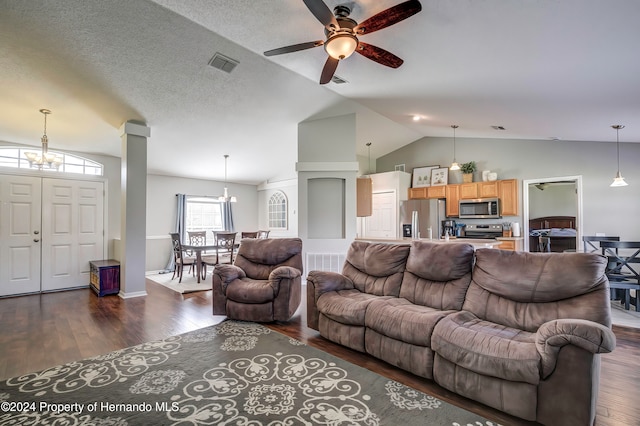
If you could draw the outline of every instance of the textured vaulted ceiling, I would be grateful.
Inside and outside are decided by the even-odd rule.
[[[120,156],[119,126],[126,120],[140,120],[151,128],[148,163],[150,172],[216,179],[224,178],[224,154],[229,154],[229,181],[252,183],[295,176],[297,124],[306,119],[358,112],[358,153],[366,155],[366,142],[372,142],[372,157],[377,157],[424,136],[451,136],[450,124],[459,124],[458,137],[588,140],[615,141],[611,124],[625,124],[620,141],[640,142],[640,57],[635,46],[640,37],[640,3],[636,0],[542,0],[520,1],[494,0],[423,0],[420,14],[361,39],[395,53],[406,62],[394,71],[356,54],[339,64],[337,72],[348,84],[319,86],[317,82],[326,57],[322,47],[266,59],[264,50],[323,38],[323,27],[299,0],[250,1],[246,0],[0,0],[0,140],[37,146],[42,130],[41,107],[54,111],[47,124],[51,148]],[[399,2],[390,0],[326,1],[329,8],[345,3],[353,9],[351,17],[359,22]],[[206,65],[217,51],[240,62],[230,75]],[[417,123],[410,119],[415,113],[424,118]],[[493,130],[492,125],[505,126],[505,131]]]

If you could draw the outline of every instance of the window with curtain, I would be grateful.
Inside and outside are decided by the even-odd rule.
[[[269,229],[287,229],[288,225],[287,210],[288,212],[287,200],[286,195],[281,191],[277,191],[269,198],[268,205],[268,223]]]
[[[185,210],[185,231],[207,231],[207,244],[214,244],[214,232],[226,230],[223,218],[222,205],[223,203],[214,198],[205,197],[187,196]],[[189,234],[185,234],[185,241],[188,235]]]

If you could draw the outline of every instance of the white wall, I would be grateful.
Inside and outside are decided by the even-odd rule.
[[[484,139],[456,138],[456,155],[458,162],[476,161],[478,168],[473,180],[481,180],[481,171],[487,169],[498,172],[498,179],[515,178],[519,180],[564,176],[583,176],[584,235],[590,235],[601,232],[611,235],[617,235],[626,240],[640,240],[640,226],[634,225],[640,213],[640,168],[636,166],[640,161],[640,143],[620,143],[620,170],[630,186],[615,188],[609,187],[617,170],[615,142],[546,141],[539,140]],[[452,160],[452,138],[423,138],[376,160],[378,172],[393,170],[395,164],[405,163],[407,173],[417,167],[436,164],[448,167]],[[449,183],[461,183],[460,173],[450,172]],[[519,191],[521,215],[522,211],[522,186]]]
[[[269,230],[268,223],[268,200],[276,191],[280,191],[284,193],[287,199],[288,205],[288,228],[283,230],[270,230],[269,236],[275,238],[294,237],[298,237],[298,188],[297,179],[288,179],[283,181],[273,182],[266,182],[258,186],[258,228],[261,230]]]

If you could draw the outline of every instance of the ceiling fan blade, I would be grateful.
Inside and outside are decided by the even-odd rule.
[[[340,27],[334,15],[325,3],[321,0],[302,0],[311,12],[325,27],[330,28],[332,25],[334,30]]]
[[[417,0],[409,0],[387,9],[362,22],[354,28],[354,32],[359,35],[371,33],[395,24],[421,11],[422,9],[421,3]]]
[[[320,84],[326,84],[330,82],[338,66],[339,60],[329,56],[323,68],[320,80]]]
[[[376,46],[361,42],[359,42],[356,52],[374,61],[386,66],[393,68],[398,68],[403,64],[403,60],[395,55],[383,49]]]
[[[324,45],[324,40],[316,40],[318,41],[308,42],[292,45],[266,51],[264,53],[265,56],[271,56],[289,53],[307,49],[316,47]]]

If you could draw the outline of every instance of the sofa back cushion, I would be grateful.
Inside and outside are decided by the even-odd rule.
[[[248,278],[260,280],[264,280],[268,279],[271,271],[280,266],[288,266],[296,268],[302,273],[303,269],[302,256],[302,240],[298,238],[272,238],[268,239],[243,239],[239,247],[238,252],[235,258],[234,264],[244,270]]]
[[[554,319],[569,318],[590,320],[610,327],[611,321],[608,282],[605,273],[606,260],[603,256],[589,253],[537,253],[517,252],[489,249],[478,249],[476,253],[476,261],[472,274],[472,281],[466,296],[463,309],[471,312],[481,319],[532,332],[536,331],[541,324]]]
[[[407,257],[409,253],[410,246],[406,245],[379,243],[373,243],[362,241],[354,241],[349,248],[343,268],[342,274],[350,279],[353,283],[355,288],[364,293],[382,296],[398,296],[403,273],[405,269]]]
[[[464,301],[465,295],[471,281],[471,274],[474,251],[473,246],[463,243],[455,243],[441,244],[415,240],[412,244],[402,282],[400,296],[415,304],[427,306],[437,309],[461,309]]]

